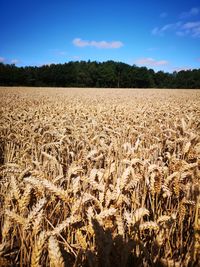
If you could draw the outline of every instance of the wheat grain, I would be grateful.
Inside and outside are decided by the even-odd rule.
[[[50,261],[50,266],[53,267],[64,267],[64,261],[62,255],[60,251],[59,245],[57,239],[56,239],[52,236],[50,236],[49,239],[48,245],[48,249]]]
[[[36,238],[35,244],[34,244],[32,253],[31,258],[31,267],[39,267],[41,266],[40,261],[41,256],[42,256],[44,244],[45,244],[46,236],[45,232],[41,232],[37,239]]]

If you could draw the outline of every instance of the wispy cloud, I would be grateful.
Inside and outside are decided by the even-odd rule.
[[[57,56],[66,56],[68,53],[65,51],[58,49],[50,49],[49,52],[52,53]]]
[[[194,37],[200,37],[200,21],[195,21],[197,22],[188,22],[183,24],[179,31],[176,32],[177,35],[182,36],[186,36],[188,35]]]
[[[190,18],[199,14],[200,10],[199,8],[195,7],[191,8],[189,11],[183,12],[179,15],[180,20],[181,19]]]
[[[65,51],[58,51],[57,54],[61,56],[63,56],[67,55],[67,52]]]
[[[160,15],[160,18],[164,18],[168,17],[168,13],[164,12],[163,11]]]
[[[0,63],[4,63],[5,62],[5,58],[1,57],[0,58]]]
[[[180,20],[179,22],[168,24],[165,25],[161,27],[156,27],[152,30],[152,34],[154,35],[158,35],[162,36],[168,31],[179,29],[181,27],[182,23]]]
[[[114,41],[110,42],[104,41],[93,41],[83,40],[80,38],[76,38],[73,40],[73,44],[78,47],[93,47],[101,49],[114,49],[119,48],[123,46],[123,43],[120,41]]]
[[[198,27],[200,27],[200,21],[196,22],[188,22],[184,24],[182,28],[187,30],[188,29],[192,29]]]
[[[178,36],[183,36],[200,37],[200,20],[194,21],[193,22],[192,17],[196,16],[200,14],[200,8],[196,7],[194,7],[189,10],[190,11],[183,12],[178,16],[179,20],[179,21],[171,23],[166,24],[162,26],[158,26],[153,28],[151,32],[154,35],[160,36],[164,36],[166,33],[171,32],[177,35]],[[164,12],[160,14],[160,17],[165,17],[165,12]]]
[[[155,51],[159,49],[158,47],[150,47],[146,49],[146,50],[150,52]]]
[[[161,27],[156,27],[152,30],[152,34],[154,35],[163,36],[168,32],[173,32],[178,36],[185,36],[200,37],[200,21],[189,21],[184,23],[180,21],[179,22],[168,24],[165,25]]]
[[[176,71],[177,72],[190,70],[191,68],[187,66],[182,66],[184,67],[175,67],[171,70],[174,71]]]
[[[74,55],[76,56],[71,56],[71,59],[74,60],[78,61],[81,60],[81,56],[78,56]]]
[[[141,66],[155,66],[153,67],[167,65],[170,63],[168,61],[164,60],[156,60],[152,58],[143,58],[136,60],[136,62],[135,63]]]

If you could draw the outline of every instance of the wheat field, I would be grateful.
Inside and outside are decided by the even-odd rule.
[[[149,266],[198,266],[200,262],[200,90],[118,89],[10,88],[0,88],[0,243],[0,266],[74,266],[92,267]]]

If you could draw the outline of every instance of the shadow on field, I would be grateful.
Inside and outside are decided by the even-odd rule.
[[[3,165],[4,161],[4,145],[2,141],[0,139],[0,166]]]
[[[110,230],[104,230],[102,226],[98,222],[95,218],[92,221],[95,237],[96,253],[88,250],[86,253],[87,257],[87,261],[86,266],[93,267],[110,267],[114,266],[118,267],[141,266],[165,266],[160,263],[152,264],[150,255],[147,249],[143,246],[141,242],[137,241],[129,240],[124,240],[122,236],[118,235],[113,238]]]

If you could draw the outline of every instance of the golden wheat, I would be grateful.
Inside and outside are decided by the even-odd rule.
[[[101,89],[15,88],[0,88],[0,216],[0,265],[5,266],[117,266],[200,266],[200,205],[200,90],[188,90]]]

